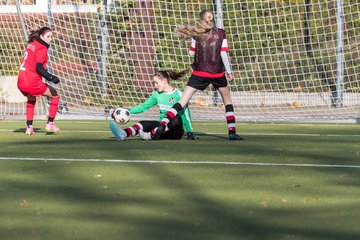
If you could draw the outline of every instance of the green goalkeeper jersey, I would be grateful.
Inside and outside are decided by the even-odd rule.
[[[164,116],[167,112],[174,104],[178,102],[182,94],[182,93],[179,89],[175,88],[174,91],[169,93],[154,91],[150,97],[143,103],[139,105],[129,108],[130,114],[136,114],[145,112],[149,109],[156,105],[158,105],[160,113],[159,120],[160,122]],[[183,126],[186,132],[193,132],[192,123],[189,107],[185,106],[178,114],[182,118]]]

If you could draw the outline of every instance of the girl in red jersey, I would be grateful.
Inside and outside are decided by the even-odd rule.
[[[50,98],[50,104],[48,121],[45,127],[47,132],[57,132],[60,130],[54,123],[54,121],[58,108],[60,97],[57,91],[51,86],[43,82],[42,77],[58,85],[59,79],[47,71],[48,57],[48,49],[53,39],[53,34],[51,29],[47,27],[42,27],[41,29],[31,32],[28,39],[28,45],[22,58],[18,78],[18,88],[27,99],[26,109],[27,121],[27,128],[25,132],[27,135],[31,135],[35,133],[33,127],[33,121],[35,105],[37,96],[45,96]]]
[[[203,10],[200,14],[200,20],[197,27],[187,26],[178,26],[176,30],[178,36],[184,36],[185,40],[191,38],[192,42],[189,51],[190,56],[194,56],[194,61],[192,65],[193,71],[185,89],[180,99],[167,113],[154,133],[153,138],[155,140],[159,139],[166,126],[190,100],[197,90],[205,90],[211,83],[221,95],[225,108],[225,112],[227,123],[229,136],[229,140],[242,140],[243,138],[236,134],[236,130],[234,110],[231,98],[225,71],[230,82],[234,79],[229,62],[227,53],[229,49],[225,31],[222,29],[215,27],[213,13],[209,10]]]

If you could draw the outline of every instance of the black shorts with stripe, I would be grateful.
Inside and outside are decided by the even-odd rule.
[[[219,78],[212,78],[197,76],[193,74],[192,74],[189,79],[187,86],[189,86],[202,91],[206,89],[211,83],[215,89],[217,89],[221,87],[227,87],[228,83],[226,78],[225,75],[223,77]]]

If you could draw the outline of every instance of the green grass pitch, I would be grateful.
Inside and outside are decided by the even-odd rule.
[[[310,239],[315,240],[360,239],[360,128],[359,124],[255,123],[237,123],[238,132],[247,140],[235,142],[227,141],[225,122],[196,122],[194,128],[200,140],[196,141],[181,140],[143,141],[136,137],[120,142],[115,141],[108,129],[108,121],[60,121],[56,122],[62,130],[59,135],[45,135],[43,128],[46,122],[36,121],[37,133],[33,136],[25,136],[24,131],[24,121],[0,121],[0,240],[44,239],[49,240],[81,239],[128,240],[202,240],[239,240],[244,239],[295,240]]]

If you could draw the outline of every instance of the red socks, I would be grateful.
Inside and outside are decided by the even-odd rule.
[[[26,106],[26,116],[28,121],[32,121],[34,116],[35,106],[36,100],[28,100]]]
[[[49,116],[51,118],[55,118],[57,113],[58,108],[60,99],[60,97],[53,97],[53,99],[52,97],[50,101]]]

